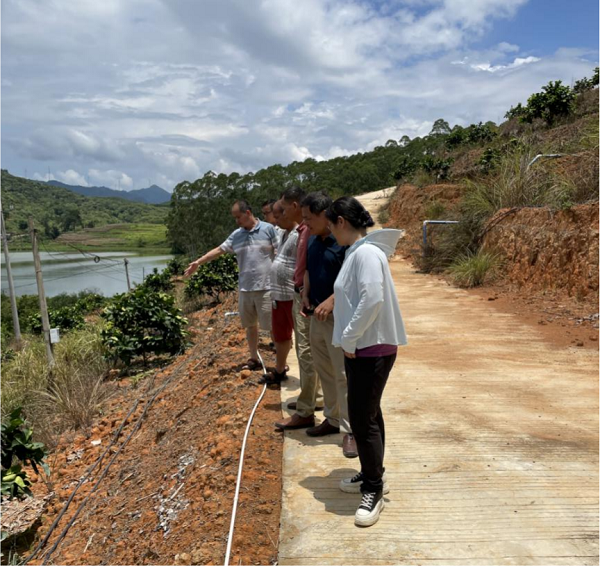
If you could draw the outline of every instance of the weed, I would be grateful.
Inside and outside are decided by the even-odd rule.
[[[390,214],[388,205],[384,205],[380,207],[378,214],[378,221],[381,225],[385,225],[389,220]]]
[[[481,250],[474,254],[468,253],[459,258],[449,267],[449,271],[458,286],[470,288],[480,286],[487,280],[494,276],[500,264],[500,260],[498,256]]]
[[[110,393],[110,389],[103,384],[103,379],[110,367],[103,356],[104,352],[100,337],[100,328],[73,331],[64,337],[54,348],[55,365],[51,377],[48,371],[45,349],[42,339],[25,336],[25,347],[3,368],[2,393],[2,413],[4,417],[17,407],[22,406],[25,414],[36,430],[36,438],[41,440],[48,446],[54,446],[58,435],[67,429],[89,424],[97,412],[99,406]]]
[[[443,219],[446,214],[446,208],[444,204],[437,200],[431,200],[426,206],[424,211],[425,219],[430,220],[434,220]]]
[[[434,184],[437,182],[435,175],[422,169],[418,169],[414,174],[412,178],[412,183],[418,187],[423,187]]]

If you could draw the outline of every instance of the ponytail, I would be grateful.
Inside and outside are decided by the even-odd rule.
[[[326,216],[330,222],[335,223],[339,217],[343,217],[348,222],[355,228],[359,230],[374,226],[374,222],[370,214],[356,198],[352,197],[341,197],[334,202],[326,211]]]

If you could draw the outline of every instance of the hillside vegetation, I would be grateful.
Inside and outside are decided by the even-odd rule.
[[[1,174],[2,188],[2,202],[8,233],[23,233],[27,231],[27,218],[32,216],[42,235],[50,239],[56,239],[61,233],[72,232],[79,229],[100,227],[111,224],[138,223],[157,225],[164,224],[168,211],[167,207],[127,201],[119,198],[104,198],[83,196],[66,189],[14,176],[3,169]]]
[[[450,128],[439,122],[435,149],[415,163],[406,160],[397,188],[388,208],[380,214],[380,220],[390,226],[406,229],[408,234],[401,246],[423,272],[447,272],[457,284],[466,287],[478,286],[500,275],[510,285],[544,291],[561,291],[579,299],[597,297],[598,283],[598,178],[599,174],[598,75],[597,68],[594,77],[577,82],[573,89],[554,81],[530,97],[526,105],[520,104],[506,112],[507,121],[496,128],[492,124]],[[458,221],[454,226],[429,226],[426,244],[422,239],[422,221],[439,219]]]
[[[520,163],[532,152],[542,153],[551,149],[574,153],[581,145],[593,149],[598,139],[597,119],[592,116],[597,112],[598,69],[591,78],[577,81],[572,89],[556,81],[545,86],[540,93],[533,94],[528,101],[508,110],[505,123],[499,126],[492,122],[452,127],[442,117],[435,122],[429,136],[391,140],[369,152],[322,161],[310,159],[285,166],[276,165],[243,175],[236,173],[218,175],[211,171],[193,182],[185,181],[175,187],[167,223],[169,240],[175,252],[184,252],[194,257],[222,242],[235,226],[230,216],[231,203],[237,198],[246,198],[258,210],[265,199],[276,198],[287,187],[296,183],[307,191],[324,190],[334,198],[344,195],[356,195],[407,182],[422,186],[434,183],[494,176],[513,160]],[[576,140],[570,135],[571,146],[562,142],[560,134],[553,142],[543,135],[550,128],[568,127],[570,123],[583,117],[581,136]],[[581,195],[567,191],[563,189],[545,191],[561,207],[587,198],[590,188],[584,189]],[[516,203],[527,204],[527,198]],[[493,208],[502,204],[494,203],[489,205]]]

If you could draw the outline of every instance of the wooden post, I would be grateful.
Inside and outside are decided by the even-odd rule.
[[[36,230],[34,226],[33,219],[30,217],[28,221],[32,244],[32,249],[34,261],[40,309],[43,333],[47,356],[50,369],[51,371],[55,364],[50,336],[50,326],[45,295],[43,281],[41,264],[38,247]]]
[[[126,275],[128,291],[132,290],[131,289],[130,279],[128,269],[128,264],[129,262],[127,258],[124,258],[124,263]]]
[[[7,277],[9,289],[9,293],[11,308],[15,338],[18,348],[21,348],[21,333],[16,299],[12,275],[7,237],[4,220],[3,212],[0,211],[0,217],[3,249],[6,265]]]

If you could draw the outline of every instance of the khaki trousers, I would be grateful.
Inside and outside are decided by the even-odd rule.
[[[297,406],[296,413],[303,417],[308,417],[314,414],[316,405],[323,406],[323,396],[318,375],[313,362],[309,335],[310,333],[310,318],[303,317],[300,313],[302,305],[300,293],[294,293],[294,300],[293,309],[294,323],[295,345],[296,353],[299,365],[300,385],[301,390],[297,402]]]
[[[347,394],[347,382],[345,372],[344,354],[341,348],[332,346],[332,339],[334,323],[332,314],[325,322],[318,321],[315,317],[311,317],[310,338],[311,349],[316,370],[320,377],[324,398],[324,415],[333,426],[339,427],[341,431],[347,433],[351,432],[348,413]]]

